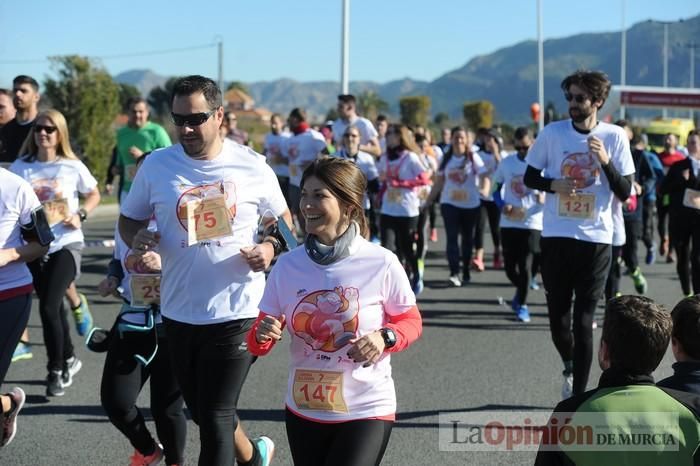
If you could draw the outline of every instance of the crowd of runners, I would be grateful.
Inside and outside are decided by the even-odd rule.
[[[666,387],[700,394],[700,276],[700,132],[691,131],[683,148],[670,133],[660,155],[647,150],[644,137],[624,121],[604,123],[598,114],[610,91],[610,80],[601,72],[576,71],[561,82],[571,118],[550,123],[537,135],[521,126],[507,142],[497,128],[443,128],[439,143],[428,129],[392,122],[382,115],[374,122],[358,115],[354,95],[338,95],[338,120],[313,128],[302,107],[273,117],[260,154],[249,147],[249,135],[237,127],[235,114],[223,111],[221,91],[213,80],[197,75],[179,79],[173,86],[171,116],[179,143],[173,144],[164,128],[148,119],[148,102],[138,97],[127,102],[128,124],[117,131],[107,189],[121,201],[113,257],[98,288],[102,296],[114,296],[121,309],[111,329],[94,328],[86,297],[76,290],[84,241],[82,225],[101,201],[97,180],[71,147],[70,124],[56,109],[39,110],[39,84],[28,75],[15,78],[12,91],[0,92],[0,193],[0,384],[11,363],[32,358],[31,338],[26,329],[34,291],[37,295],[47,357],[46,397],[64,396],[81,368],[71,337],[69,314],[90,350],[106,353],[100,391],[102,405],[111,422],[134,446],[131,465],[184,464],[186,407],[200,431],[201,465],[270,465],[276,446],[267,436],[249,439],[237,415],[239,394],[253,361],[269,353],[286,330],[290,333],[290,360],[285,412],[287,438],[295,465],[379,465],[389,440],[397,408],[390,360],[422,335],[422,321],[416,298],[423,292],[426,252],[438,240],[437,212],[441,213],[449,271],[445,283],[477,295],[471,274],[485,271],[488,256],[514,287],[512,316],[525,325],[529,322],[528,295],[532,289],[545,289],[552,341],[562,360],[562,400],[589,400],[588,380],[593,358],[594,311],[603,299],[607,304],[605,325],[622,333],[632,320],[659,319],[662,357],[672,335],[678,380]],[[683,300],[672,318],[647,298],[620,297],[620,277],[629,275],[639,296],[650,292],[638,258],[642,254],[647,267],[659,260],[675,262]],[[25,395],[17,386],[2,396],[2,447],[13,439]],[[649,376],[658,364],[627,368],[612,330],[604,331],[606,371],[624,369],[632,374]],[[696,423],[687,428],[685,455],[700,434],[700,398],[671,393]],[[157,434],[150,433],[135,400],[148,379]],[[494,250],[484,253],[487,221]],[[558,460],[541,454],[540,463]],[[608,312],[630,317],[617,321]]]

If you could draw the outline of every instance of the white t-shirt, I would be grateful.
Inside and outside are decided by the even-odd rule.
[[[419,214],[420,203],[419,192],[419,188],[413,188],[391,187],[388,181],[392,179],[407,180],[414,180],[427,170],[423,165],[418,155],[412,152],[405,151],[402,155],[393,161],[389,161],[388,157],[385,153],[380,159],[377,167],[381,178],[387,183],[387,187],[382,196],[381,214],[398,217],[417,217]]]
[[[368,182],[377,179],[379,176],[374,157],[366,152],[359,151],[354,159],[348,156],[346,150],[342,149],[333,154],[337,157],[347,159],[353,161],[366,177]],[[366,210],[370,208],[370,201],[367,193],[364,194],[363,207]]]
[[[314,130],[310,129],[302,133],[291,136],[288,140],[286,146],[287,151],[286,153],[289,160],[289,172],[290,184],[299,188],[304,169],[304,165],[317,159],[320,153],[327,147],[326,142],[322,134]]]
[[[11,165],[10,170],[28,181],[39,199],[43,203],[60,199],[66,199],[69,213],[74,214],[79,211],[79,193],[86,194],[94,190],[97,185],[97,181],[81,161],[59,157],[53,162],[43,162],[36,160],[29,162],[24,159],[18,159]],[[84,237],[81,228],[75,229],[59,222],[51,226],[52,231],[55,237],[49,248],[49,254],[53,253],[72,243],[84,243]]]
[[[288,389],[286,403],[291,410],[305,417],[323,421],[342,421],[392,415],[396,410],[396,399],[389,354],[385,352],[377,363],[367,368],[347,357],[349,338],[357,338],[382,328],[388,321],[388,316],[402,315],[417,305],[406,274],[395,255],[391,252],[367,241],[358,234],[350,247],[351,255],[325,267],[310,260],[303,246],[281,256],[271,273],[260,306],[261,311],[276,317],[285,316],[286,326],[291,335]],[[304,402],[313,394],[300,383],[295,384],[295,375],[299,371],[327,371],[342,375],[342,384],[334,384],[335,401],[343,400],[346,410],[308,409],[298,404],[297,400]],[[324,387],[318,395],[329,395],[328,390]]]
[[[442,171],[437,172],[440,176],[444,176],[444,185],[440,199],[440,203],[449,204],[459,208],[468,209],[474,208],[480,206],[480,200],[479,185],[481,176],[486,173],[486,168],[481,158],[478,153],[471,153],[471,158],[464,155],[459,155],[453,154]]]
[[[272,163],[271,159],[276,156],[281,156],[285,158],[287,153],[286,146],[287,143],[291,134],[287,133],[274,134],[270,132],[265,136],[263,153],[267,158],[269,166],[270,165],[277,176],[285,177],[289,177],[289,165],[287,160],[281,163]]]
[[[358,130],[360,134],[360,145],[366,145],[372,138],[378,138],[378,133],[371,121],[363,117],[358,116],[354,119],[346,122],[339,118],[333,123],[332,129],[335,145],[340,146],[344,134],[348,126],[355,126]]]
[[[20,225],[27,225],[32,222],[31,213],[40,206],[40,202],[29,184],[25,180],[3,168],[0,168],[0,249],[18,248],[26,244],[22,239]],[[16,261],[0,267],[0,292],[32,284],[32,276],[26,264],[20,261]]]
[[[611,205],[614,195],[596,157],[589,152],[587,142],[588,136],[595,136],[601,139],[613,165],[622,176],[632,175],[635,171],[626,132],[618,126],[601,122],[588,134],[583,134],[575,130],[571,119],[551,123],[544,128],[531,148],[526,158],[528,164],[539,170],[543,170],[543,176],[554,179],[569,178],[577,179],[585,187],[577,189],[576,197],[565,197],[558,194],[547,195],[545,202],[542,237],[564,237],[597,243],[612,244],[613,226]]]
[[[525,186],[523,179],[528,164],[515,155],[503,159],[496,171],[493,178],[495,184],[502,184],[502,198],[505,204],[511,204],[515,210],[511,216],[506,216],[503,212],[500,217],[500,228],[517,228],[542,231],[543,205],[537,201],[539,192]]]
[[[612,246],[624,246],[626,243],[626,235],[623,212],[623,204],[617,197],[613,197],[611,208],[613,223],[613,227]]]
[[[224,141],[221,153],[214,160],[194,160],[185,153],[180,144],[154,151],[144,162],[136,176],[129,195],[121,208],[122,215],[135,220],[150,219],[155,213],[161,237],[158,247],[162,260],[161,301],[162,314],[170,319],[191,324],[209,324],[256,317],[258,303],[265,285],[264,273],[252,271],[240,252],[241,247],[253,246],[259,217],[269,212],[279,217],[288,209],[275,175],[262,156],[247,147]],[[189,247],[186,214],[188,201],[220,199],[222,192],[232,231],[232,235],[200,241]]]

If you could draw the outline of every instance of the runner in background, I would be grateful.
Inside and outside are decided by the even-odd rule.
[[[439,197],[446,235],[446,252],[450,269],[449,282],[452,286],[459,287],[471,281],[470,267],[475,225],[477,221],[481,195],[490,192],[490,179],[484,176],[486,169],[480,155],[472,150],[474,133],[461,127],[452,128],[451,143],[440,164],[435,181],[430,194],[424,205],[428,206]]]
[[[684,296],[690,296],[692,283],[692,292],[696,294],[700,293],[700,131],[691,131],[687,144],[689,156],[673,164],[670,168],[661,185],[661,194],[669,200],[669,231],[672,242],[672,247],[676,250],[677,256],[676,269]]]
[[[276,113],[271,116],[270,123],[270,132],[266,134],[264,141],[263,153],[266,157],[268,163],[276,174],[280,187],[289,207],[290,206],[289,195],[289,162],[286,156],[287,150],[286,145],[289,140],[290,133],[284,131],[284,122],[280,114]]]
[[[511,302],[511,307],[520,321],[527,322],[531,321],[527,302],[527,298],[532,277],[531,273],[533,257],[541,251],[539,246],[542,227],[542,214],[545,194],[528,188],[522,183],[527,166],[525,158],[532,143],[532,137],[528,128],[520,127],[514,131],[514,145],[517,153],[503,159],[493,177],[495,188],[493,196],[495,204],[501,210],[500,223],[506,276],[516,288],[516,292]]]
[[[655,152],[647,150],[646,134],[641,133],[631,147],[632,151],[641,151],[646,159],[654,174],[654,185],[643,191],[643,207],[642,216],[643,228],[642,239],[647,250],[644,262],[648,265],[655,263],[656,259],[656,243],[654,239],[655,234],[654,221],[656,217],[657,193],[659,191],[661,182],[664,176],[663,166]]]
[[[0,316],[0,387],[3,382],[9,368],[13,352],[29,319],[31,307],[32,283],[32,276],[26,264],[41,257],[46,253],[53,238],[40,203],[30,184],[20,177],[0,167],[0,242],[3,246],[0,250]],[[0,395],[0,447],[4,447],[12,441],[17,432],[17,417],[26,399],[24,391],[19,387],[14,387],[11,391]]]
[[[389,122],[388,118],[384,114],[379,114],[375,122],[375,125],[378,135],[377,135],[379,143],[380,149],[380,155],[386,151],[386,132],[388,128]]]
[[[417,257],[418,271],[418,277],[414,291],[417,296],[423,291],[424,285],[423,281],[424,277],[425,259],[428,249],[428,240],[431,234],[429,223],[430,215],[435,213],[434,202],[428,206],[425,203],[430,195],[434,177],[439,165],[433,149],[427,136],[421,135],[415,137],[416,144],[420,151],[418,154],[421,162],[431,182],[419,188],[418,195],[420,202],[420,211],[415,240],[415,252]]]
[[[300,466],[358,466],[379,465],[386,449],[396,414],[396,396],[391,366],[391,354],[404,350],[421,335],[422,323],[411,286],[401,265],[393,253],[366,240],[369,234],[362,206],[366,185],[365,177],[353,163],[337,158],[322,158],[306,169],[302,179],[302,213],[306,216],[308,232],[304,245],[282,256],[272,270],[259,306],[260,314],[247,336],[248,349],[257,356],[266,355],[281,338],[285,324],[290,334],[290,357],[285,419],[287,435],[294,464]]]
[[[607,99],[611,85],[606,75],[596,71],[577,71],[562,81],[561,88],[569,105],[570,120],[552,122],[541,131],[526,158],[528,165],[524,178],[525,186],[548,193],[545,202],[541,245],[542,253],[542,276],[546,292],[551,335],[564,366],[563,374],[562,399],[585,392],[593,355],[592,329],[594,313],[598,302],[603,295],[611,260],[611,246],[613,238],[612,199],[616,197],[624,202],[631,192],[634,169],[627,136],[622,128],[598,121],[597,112]]]
[[[666,256],[666,262],[671,264],[674,260],[672,240],[670,237],[670,230],[667,232],[668,215],[670,206],[670,198],[662,193],[657,198],[657,225],[660,241],[659,252],[661,256]],[[672,165],[679,161],[686,159],[686,155],[677,149],[677,138],[672,132],[665,135],[664,146],[664,150],[657,155],[662,164],[664,172],[664,175],[668,173]]]
[[[84,239],[81,226],[91,211],[100,203],[100,196],[96,181],[84,164],[78,160],[71,147],[67,125],[64,116],[56,110],[48,110],[39,114],[20,152],[24,155],[12,164],[11,170],[29,182],[43,205],[55,239],[51,244],[48,255],[29,264],[39,299],[39,307],[48,359],[47,368],[48,372],[46,392],[47,396],[62,396],[73,381],[73,376],[80,370],[82,363],[75,355],[63,301],[63,297],[68,287],[80,274],[80,263]],[[79,204],[79,193],[84,196],[83,208]]]
[[[422,287],[418,266],[418,257],[413,247],[417,231],[421,200],[419,196],[420,190],[431,182],[429,173],[423,165],[418,155],[419,151],[406,125],[390,124],[386,134],[387,151],[380,159],[377,167],[382,185],[380,190],[381,202],[380,232],[381,244],[390,251],[394,251],[405,268],[415,292]]]
[[[361,133],[360,149],[376,157],[382,156],[382,152],[378,138],[378,134],[371,121],[357,114],[356,101],[354,95],[348,94],[342,94],[338,96],[337,109],[339,117],[333,124],[332,131],[336,147],[340,145],[342,137],[347,127],[351,125],[356,126]]]
[[[436,173],[444,155],[441,145],[434,144],[433,133],[429,129],[426,133],[427,142],[432,150],[428,152],[434,162],[435,168],[432,173]],[[428,208],[429,230],[430,234],[429,238],[431,242],[438,242],[438,231],[436,222],[437,214],[436,204],[434,201]]]

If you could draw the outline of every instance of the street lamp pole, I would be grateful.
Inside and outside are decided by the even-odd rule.
[[[690,56],[690,60],[689,67],[690,65],[689,74],[689,88],[695,88],[695,57],[696,49],[700,48],[700,44],[693,41],[685,45],[689,48]],[[694,109],[691,108],[689,111],[689,117],[691,120],[694,119]]]
[[[349,94],[349,84],[348,80],[349,72],[349,40],[350,18],[350,0],[342,0],[342,26],[341,49],[341,94]]]
[[[668,87],[668,61],[669,57],[668,42],[668,22],[663,22],[664,32],[663,58],[663,87],[666,88]],[[665,107],[663,109],[662,116],[665,120],[667,117],[667,108]]]
[[[543,45],[542,22],[542,9],[541,0],[537,0],[537,31],[538,53],[538,100],[540,111],[538,121],[538,133],[544,128],[544,81],[543,58]]]
[[[626,48],[627,48],[625,17],[625,0],[621,0],[622,9],[621,32],[621,60],[620,79],[620,83],[623,87],[626,83]],[[623,103],[620,108],[620,118],[625,120],[626,113],[626,109]]]

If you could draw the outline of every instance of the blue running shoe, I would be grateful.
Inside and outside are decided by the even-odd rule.
[[[261,460],[261,466],[269,466],[271,463],[274,455],[275,447],[274,442],[270,438],[265,436],[262,436],[252,441],[256,447],[259,453]]]
[[[16,362],[20,360],[27,360],[32,358],[33,356],[31,345],[27,342],[20,341],[17,345],[13,353],[12,362]]]
[[[511,301],[511,307],[513,311],[517,313],[521,307],[517,297],[517,292],[516,292]]]
[[[75,320],[77,333],[81,336],[84,336],[89,333],[93,326],[93,319],[89,309],[88,301],[85,295],[79,292],[80,304],[76,309],[72,309],[73,315]]]
[[[531,290],[540,290],[540,285],[534,277],[531,281],[529,286]]]
[[[656,246],[657,245],[653,244],[652,245],[647,251],[645,262],[648,265],[655,263],[656,259]]]
[[[531,321],[530,315],[529,312],[527,305],[523,305],[521,306],[520,306],[517,312],[517,317],[519,321],[524,322],[526,323]]]
[[[424,285],[423,281],[419,277],[415,282],[413,286],[413,291],[416,296],[420,295],[424,289]]]

